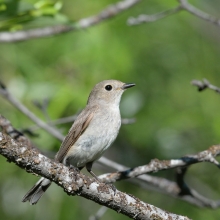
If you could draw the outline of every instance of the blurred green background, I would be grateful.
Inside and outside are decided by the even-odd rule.
[[[136,123],[131,125],[123,125],[117,139],[104,156],[129,167],[147,164],[152,158],[165,159],[177,158],[187,154],[192,154],[206,149],[213,144],[218,144],[220,139],[220,96],[212,91],[207,91],[200,93],[190,84],[191,80],[206,78],[212,83],[220,87],[220,28],[197,18],[186,12],[182,12],[159,21],[132,27],[126,25],[127,18],[143,13],[150,14],[173,7],[179,3],[173,0],[163,1],[148,0],[141,3],[114,18],[88,29],[52,37],[8,44],[0,43],[0,77],[13,95],[19,99],[41,118],[46,120],[41,111],[34,106],[33,100],[41,101],[49,98],[48,114],[52,120],[72,115],[76,113],[85,106],[89,92],[96,83],[105,79],[116,79],[126,82],[133,82],[137,85],[122,96],[121,111],[122,117],[136,118]],[[68,197],[55,183],[36,206],[31,206],[27,203],[21,203],[21,199],[28,189],[36,182],[38,178],[25,172],[13,164],[7,163],[5,157],[0,157],[0,213],[1,219],[13,220],[18,219],[43,219],[52,220],[87,219],[99,209],[100,205],[79,197]],[[104,7],[117,1],[104,0],[100,1],[69,1],[65,0],[61,2],[52,1],[48,6],[47,10],[33,13],[33,4],[42,2],[31,0],[11,1],[0,1],[0,30],[15,30],[44,26],[61,23],[71,23],[80,19],[100,12]],[[135,195],[144,201],[176,214],[186,215],[193,219],[203,219],[210,220],[219,219],[220,209],[214,210],[197,207],[187,203],[156,192],[144,190],[130,183],[125,181],[114,184],[120,190]],[[211,199],[218,199],[220,195],[220,178],[218,168],[206,163],[191,166],[187,174],[186,180],[188,184],[199,192]],[[19,129],[26,128],[34,124],[0,96],[0,113],[10,120],[15,127]],[[57,152],[61,143],[42,130],[36,130],[39,137],[31,139],[41,150]],[[197,7],[219,17],[220,1],[192,1]],[[128,218],[109,209],[102,219],[111,220],[126,219]],[[153,174],[174,180],[174,171],[170,170]],[[71,123],[57,126],[66,135]],[[95,166],[95,173],[100,174],[107,171]]]

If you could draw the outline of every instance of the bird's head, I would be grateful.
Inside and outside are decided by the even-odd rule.
[[[135,84],[133,83],[124,83],[120,81],[116,80],[105,80],[95,85],[89,96],[87,104],[101,104],[119,105],[121,97],[124,91],[129,88],[135,86]]]

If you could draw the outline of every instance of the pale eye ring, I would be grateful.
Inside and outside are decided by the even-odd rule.
[[[112,86],[110,85],[106,85],[105,88],[107,91],[111,91],[112,90]]]

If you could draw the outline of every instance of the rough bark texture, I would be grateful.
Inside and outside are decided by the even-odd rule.
[[[156,207],[152,205],[145,203],[137,198],[131,195],[126,194],[117,190],[114,191],[112,187],[104,183],[99,183],[92,179],[80,173],[75,169],[70,169],[62,164],[52,160],[39,153],[36,149],[32,148],[24,143],[20,143],[16,141],[6,134],[0,132],[0,154],[7,158],[9,162],[13,162],[20,167],[31,173],[35,173],[45,177],[51,180],[63,188],[65,192],[72,196],[77,195],[84,197],[102,205],[106,206],[112,209],[129,217],[136,219],[140,219],[157,220],[161,219],[178,220],[187,220],[187,217],[180,216],[167,212]]]

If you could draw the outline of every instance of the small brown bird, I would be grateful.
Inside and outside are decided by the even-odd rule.
[[[120,100],[123,93],[126,89],[136,85],[132,83],[124,83],[117,80],[105,80],[95,85],[89,96],[87,104],[83,111],[79,114],[61,145],[59,150],[55,157],[56,160],[68,166],[73,166],[79,168],[80,170],[85,167],[90,174],[99,181],[98,177],[91,171],[93,162],[99,159],[116,138],[118,134],[121,124],[121,119],[119,107]],[[50,185],[51,181],[42,177],[27,193],[23,198],[22,202],[29,201],[32,205],[37,203],[40,198]]]

